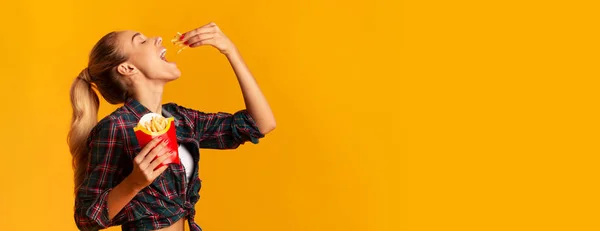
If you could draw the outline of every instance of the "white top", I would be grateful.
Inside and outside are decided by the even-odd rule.
[[[190,152],[183,145],[179,145],[178,150],[179,157],[181,162],[184,167],[186,174],[187,182],[189,183],[190,182],[193,175],[194,169],[194,161],[192,156]],[[174,116],[169,113],[169,112],[163,109],[162,113],[165,118],[172,117]]]
[[[190,182],[193,175],[194,167],[194,161],[192,156],[190,152],[183,145],[179,145],[178,152],[181,162],[184,167],[186,174],[188,184]]]

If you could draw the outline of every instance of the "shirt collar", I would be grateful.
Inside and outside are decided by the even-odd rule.
[[[125,105],[126,108],[133,113],[135,117],[139,120],[144,115],[152,112],[138,101],[132,97],[128,97],[124,105]],[[163,105],[162,109],[162,113],[164,117],[172,117],[172,114],[167,111]]]
[[[133,113],[133,114],[138,120],[144,115],[151,112],[151,111],[144,106],[138,101],[136,100],[132,97],[128,97],[124,105],[125,105],[126,108]]]

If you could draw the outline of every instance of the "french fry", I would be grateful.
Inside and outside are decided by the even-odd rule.
[[[161,130],[165,128],[166,128],[167,122],[166,120],[162,120],[161,127],[162,127]]]
[[[156,125],[156,117],[154,117],[153,119],[152,117],[151,124],[151,128],[152,132],[157,132],[158,130],[158,129]]]

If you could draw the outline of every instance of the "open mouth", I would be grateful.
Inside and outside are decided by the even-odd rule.
[[[164,48],[163,48],[160,53],[160,57],[163,61],[168,62],[165,57],[166,55],[167,50]]]

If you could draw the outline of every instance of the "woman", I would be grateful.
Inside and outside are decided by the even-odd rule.
[[[218,49],[227,57],[235,72],[243,93],[246,109],[233,114],[223,113],[205,113],[171,103],[160,105],[165,84],[179,78],[181,73],[175,64],[164,60],[164,48],[160,37],[148,37],[133,31],[111,32],[98,41],[92,50],[88,65],[73,82],[70,93],[73,111],[72,125],[68,137],[68,142],[72,156],[75,175],[75,221],[80,230],[96,230],[121,224],[123,230],[158,230],[183,231],[187,219],[191,231],[203,230],[194,222],[194,205],[198,201],[201,184],[198,174],[199,148],[232,149],[248,141],[255,143],[275,128],[275,121],[269,105],[233,43],[224,35],[214,22],[183,34],[180,39],[189,47],[209,45]],[[172,154],[165,146],[168,141],[154,140],[143,148],[138,145],[133,129],[143,114],[152,112],[169,117],[174,117],[181,164],[172,164],[155,169],[160,163]],[[125,104],[97,123],[99,100],[94,88],[111,104]]]

